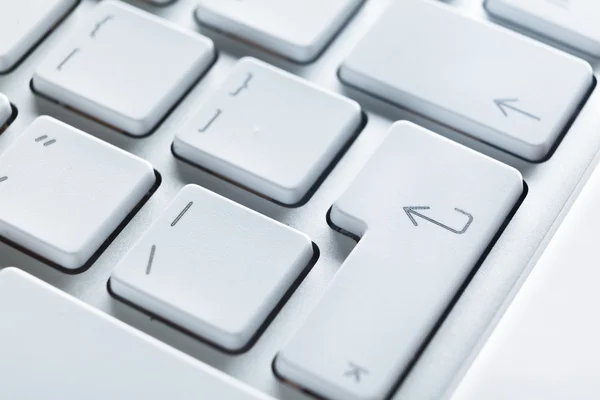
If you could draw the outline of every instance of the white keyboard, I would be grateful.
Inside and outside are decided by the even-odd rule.
[[[539,254],[594,165],[600,148],[600,99],[595,80],[600,52],[600,7],[592,0],[471,0],[252,0],[0,0],[0,320],[0,399],[149,399],[412,400],[444,398],[460,377],[494,315],[535,254]]]

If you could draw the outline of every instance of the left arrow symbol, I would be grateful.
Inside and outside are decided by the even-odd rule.
[[[498,107],[505,117],[508,117],[508,112],[505,110],[509,109],[515,112],[537,121],[541,121],[541,118],[535,115],[525,111],[517,106],[513,105],[513,103],[516,103],[520,100],[517,98],[508,98],[504,99],[495,99],[493,100],[497,107]]]
[[[6,176],[2,176],[4,177],[0,177],[0,183],[5,181],[9,178]]]

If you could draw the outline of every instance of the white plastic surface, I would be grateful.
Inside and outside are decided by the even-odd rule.
[[[0,0],[0,73],[5,72],[13,67],[74,5],[78,0]]]
[[[523,190],[522,178],[518,171],[408,122],[400,122],[393,125],[386,139],[351,185],[333,206],[330,218],[335,225],[362,238],[339,271],[324,296],[296,334],[278,355],[275,366],[279,374],[300,386],[331,400],[384,400],[480,258],[516,203]]]
[[[5,244],[0,242],[0,266],[15,265],[107,313],[278,399],[285,400],[315,400],[277,380],[271,369],[273,358],[297,329],[321,296],[355,245],[353,241],[330,228],[325,219],[326,213],[357,174],[384,137],[392,122],[399,119],[408,119],[439,134],[519,169],[530,189],[524,202],[423,354],[392,400],[441,399],[440,391],[444,391],[489,324],[490,319],[562,210],[567,211],[571,203],[565,203],[600,146],[600,90],[595,90],[573,125],[549,160],[538,165],[526,162],[431,120],[344,86],[336,76],[337,70],[356,44],[394,0],[368,0],[315,62],[300,66],[234,39],[204,30],[215,42],[219,52],[218,61],[152,135],[142,140],[124,135],[64,107],[57,106],[32,94],[29,83],[36,67],[85,20],[94,13],[99,0],[81,0],[74,12],[15,70],[7,75],[0,75],[0,89],[20,111],[18,117],[0,136],[0,152],[6,151],[40,113],[49,114],[88,133],[149,161],[163,178],[160,187],[88,271],[74,276],[65,274]],[[106,289],[107,280],[118,263],[161,215],[182,188],[191,182],[200,185],[307,234],[321,248],[319,261],[253,347],[244,355],[232,356],[121,303],[113,299]],[[328,177],[304,206],[291,209],[282,207],[212,174],[174,159],[170,149],[174,136],[226,80],[242,55],[250,55],[290,72],[327,90],[342,94],[359,102],[368,116],[368,124]],[[199,29],[193,15],[199,0],[178,0],[167,6],[153,6],[144,1],[127,0],[127,2],[191,30]],[[482,20],[486,18],[482,0],[446,0],[463,13]],[[590,58],[596,72],[600,72],[600,63]],[[68,379],[66,385],[76,385]]]
[[[93,308],[61,291],[16,268],[6,268],[0,272],[0,314],[3,318],[0,333],[0,372],[1,379],[0,398],[26,400],[50,399],[73,400],[128,400],[133,399],[156,400],[172,399],[185,400],[270,400],[268,396],[261,394],[220,372]]]
[[[526,159],[539,162],[547,155],[593,83],[592,69],[587,62],[490,23],[476,20],[464,15],[447,5],[429,0],[403,0],[394,2],[346,60],[340,70],[341,79],[348,84],[441,122]]]
[[[10,103],[8,99],[4,94],[0,93],[0,127],[4,126],[12,115],[12,108]]]
[[[230,0],[200,0],[195,16],[199,22],[208,26],[213,27],[254,43],[261,47],[272,51],[299,62],[309,62],[317,56],[356,9],[364,0],[301,0],[254,0],[250,1]]]
[[[554,400],[573,399],[596,399],[600,391],[600,372],[597,365],[600,354],[600,323],[597,316],[600,299],[598,284],[600,277],[598,246],[600,235],[600,168],[597,167],[542,255],[475,360],[451,400],[503,400],[526,399]]]
[[[339,95],[328,92],[295,76],[252,58],[241,59],[229,78],[217,92],[200,107],[200,112],[185,125],[176,135],[173,148],[177,155],[195,164],[208,169],[247,188],[285,204],[295,204],[303,199],[338,153],[356,132],[361,122],[361,110],[359,104]]]
[[[185,186],[162,216],[119,264],[111,276],[111,288],[117,295],[230,351],[240,350],[248,343],[313,256],[312,243],[306,235],[196,185]]]
[[[149,133],[206,70],[216,57],[212,40],[193,32],[182,28],[121,2],[103,1],[97,5],[90,18],[71,34],[70,39],[63,42],[48,55],[37,69],[33,77],[33,85],[36,90],[48,97],[89,115],[132,135],[141,136]]]
[[[572,47],[596,56],[600,56],[600,26],[597,22],[600,18],[600,3],[596,0],[487,0],[486,7],[491,14],[549,37]]]
[[[85,263],[150,190],[155,182],[155,175],[151,163],[49,117],[39,117],[0,157],[0,236],[5,238],[67,269],[77,269]]]

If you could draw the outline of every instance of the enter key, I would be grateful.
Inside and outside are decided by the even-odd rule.
[[[373,400],[386,398],[475,267],[523,193],[523,182],[519,171],[407,122],[395,123],[383,143],[347,190],[331,208],[332,223],[361,239],[312,313],[276,359],[275,369],[283,379],[325,398],[333,400]]]

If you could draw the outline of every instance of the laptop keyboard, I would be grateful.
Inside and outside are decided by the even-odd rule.
[[[0,0],[0,269],[0,283],[0,301],[8,328],[0,334],[0,398],[13,398],[25,378],[25,360],[38,366],[27,374],[27,398],[101,398],[311,399],[440,399],[460,373],[491,318],[579,188],[600,147],[600,96],[594,91],[598,34],[584,16],[600,12],[596,3],[555,0],[508,1],[358,0],[178,0],[172,1]],[[61,376],[86,378],[63,393]]]

